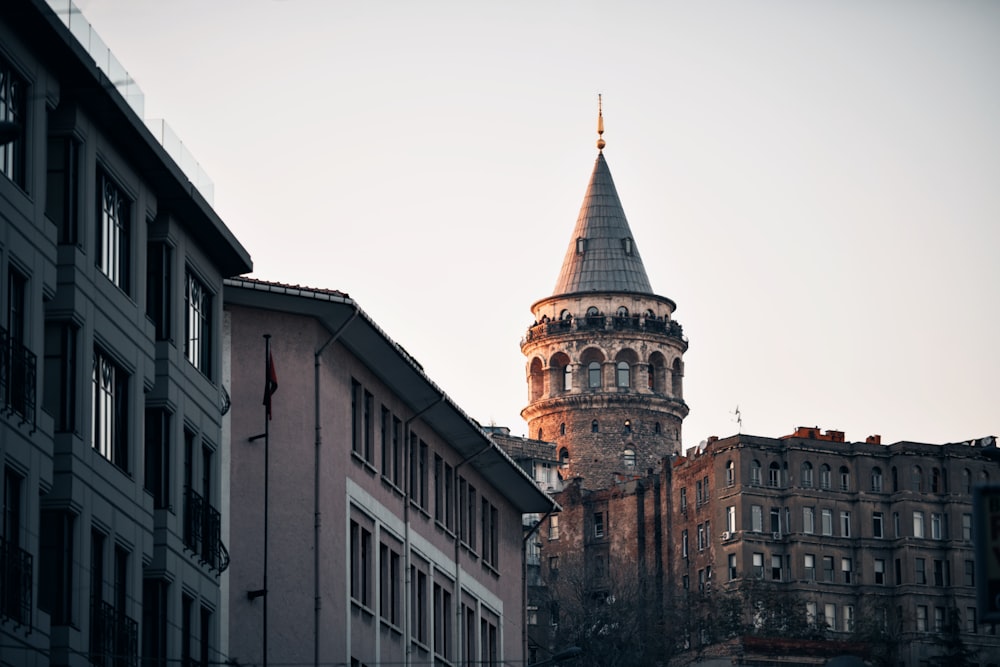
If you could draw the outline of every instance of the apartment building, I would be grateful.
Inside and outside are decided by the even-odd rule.
[[[71,3],[13,0],[0,5],[0,459],[3,470],[3,521],[0,540],[0,665],[137,665],[141,655],[150,664],[219,660],[220,575],[228,559],[220,528],[220,469],[225,389],[220,382],[221,279],[250,270],[250,257],[141,118],[142,94]]]
[[[235,557],[229,571],[229,642],[231,659],[246,664],[349,664],[353,665],[524,664],[524,540],[522,514],[547,514],[557,506],[514,461],[427,376],[416,361],[393,341],[344,293],[240,278],[225,281],[226,349],[232,354],[232,448],[228,542]],[[271,396],[271,419],[261,401],[264,392],[266,340],[269,344],[279,389]]]

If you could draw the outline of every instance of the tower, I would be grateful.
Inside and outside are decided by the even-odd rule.
[[[683,354],[689,346],[673,316],[677,304],[653,292],[621,204],[603,150],[603,116],[599,106],[598,131],[598,155],[554,291],[531,306],[535,321],[520,344],[527,361],[528,406],[521,410],[531,437],[555,442],[564,478],[582,477],[586,488],[602,488],[620,475],[632,476],[657,466],[664,456],[680,451],[681,424],[689,409],[683,399]]]

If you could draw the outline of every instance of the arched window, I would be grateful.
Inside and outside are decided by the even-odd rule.
[[[587,317],[596,317],[600,316],[600,312],[598,308],[594,306],[592,306],[587,309],[586,314]]]
[[[560,320],[567,320],[571,319],[571,314],[569,310],[567,309],[563,309],[560,314]]]
[[[616,316],[623,318],[628,317],[629,313],[627,308],[624,306],[620,306],[616,312]]]
[[[661,426],[659,422],[655,422],[654,427],[654,433],[656,434],[660,434],[661,432]]]
[[[619,388],[630,388],[630,367],[628,363],[624,361],[617,362],[616,383]]]
[[[759,461],[753,460],[750,467],[750,483],[753,485],[761,485],[761,465]]]
[[[533,402],[542,398],[544,390],[544,378],[541,359],[535,358],[530,362],[529,375],[529,399]]]
[[[896,492],[899,490],[898,479],[898,470],[894,465],[891,469],[891,476],[892,492]]]
[[[931,471],[931,493],[941,493],[941,484],[940,471],[937,467],[933,467]]]
[[[627,435],[627,434],[631,434],[632,430],[631,420],[627,419],[624,421],[623,428],[623,433]]]
[[[569,392],[572,388],[572,364],[567,364],[564,369],[563,376],[563,390]]]
[[[850,474],[849,469],[845,466],[841,466],[839,470],[839,475],[840,491],[850,491]]]
[[[569,461],[569,453],[567,448],[562,448],[559,453],[559,461],[560,467],[564,469],[568,467]]]
[[[918,466],[913,466],[911,473],[911,489],[918,493],[923,491],[923,482],[922,469]]]
[[[830,466],[826,464],[822,464],[820,468],[820,487],[823,489],[831,489],[831,470]]]
[[[623,455],[623,462],[625,466],[630,468],[635,466],[636,462],[636,455],[634,449],[625,449]]]
[[[565,435],[566,431],[566,424],[561,422],[560,427],[560,435]]]
[[[591,433],[595,433],[599,432],[599,425],[597,420],[593,420],[591,424]]]
[[[539,428],[537,432],[537,440],[543,440],[543,429]]]
[[[591,388],[601,388],[601,367],[600,363],[596,361],[591,361],[588,366],[588,386]]]
[[[682,398],[682,387],[683,369],[680,359],[675,359],[672,366],[672,385],[671,389],[672,395],[676,398]]]
[[[726,464],[725,481],[726,486],[729,487],[733,486],[735,482],[735,465],[732,460],[728,460]]]
[[[813,476],[813,465],[807,461],[801,465],[801,486],[804,488],[810,488],[814,485]]]
[[[656,382],[656,376],[655,367],[651,364],[647,364],[647,385],[648,389],[652,391],[655,390]]]
[[[966,468],[962,472],[962,486],[963,492],[967,494],[971,494],[972,490],[972,475],[970,470]]]
[[[881,493],[883,490],[882,470],[878,467],[874,467],[871,472],[871,491],[877,493]]]
[[[772,462],[769,466],[769,480],[768,485],[772,487],[780,487],[780,465],[776,462]]]

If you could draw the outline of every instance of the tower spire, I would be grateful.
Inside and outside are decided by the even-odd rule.
[[[598,132],[599,137],[596,145],[601,153],[606,144],[606,143],[603,139],[604,128],[602,110],[602,96],[599,92],[598,99],[599,97]]]

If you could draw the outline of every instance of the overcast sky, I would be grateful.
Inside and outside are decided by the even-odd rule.
[[[741,408],[743,432],[778,438],[800,425],[842,430],[851,441],[879,432],[885,441],[951,442],[1000,433],[1000,122],[1000,2],[766,1],[604,2],[528,0],[431,2],[352,0],[76,0],[86,17],[145,92],[147,117],[165,118],[214,181],[216,210],[253,256],[256,278],[346,291],[473,418],[524,434],[525,364],[518,345],[532,319],[530,304],[552,292],[596,156],[596,95],[603,92],[608,162],[654,291],[675,301],[687,337],[684,445],[738,432],[733,410]]]

